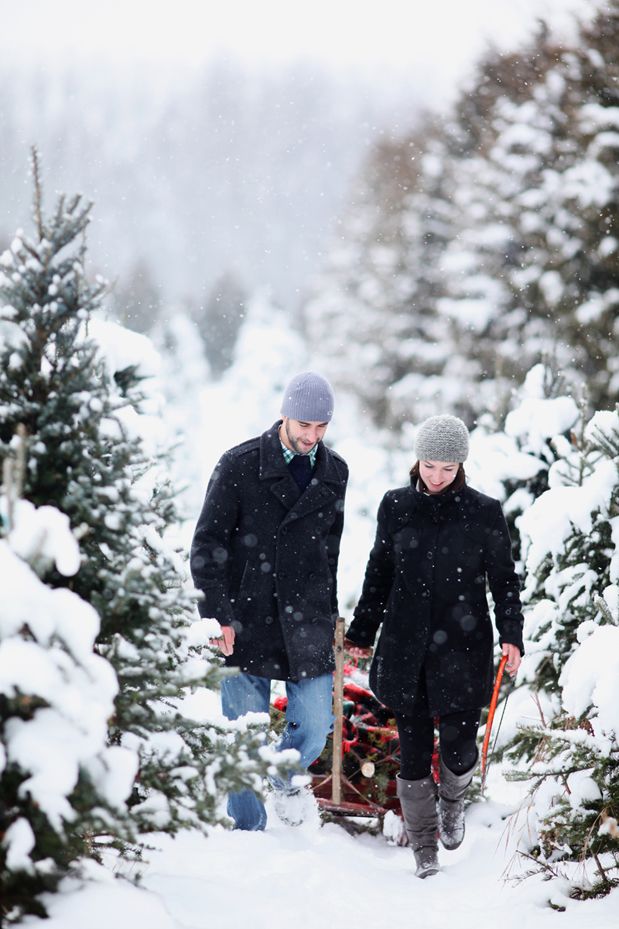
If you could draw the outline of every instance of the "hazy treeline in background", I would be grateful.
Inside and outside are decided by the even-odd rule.
[[[268,69],[220,57],[201,68],[193,65],[169,80],[150,63],[141,68],[107,61],[87,69],[69,61],[61,65],[0,65],[0,203],[0,244],[5,245],[30,208],[30,187],[27,167],[30,145],[36,144],[43,158],[52,190],[79,190],[96,203],[97,220],[88,237],[92,265],[112,282],[111,303],[119,319],[145,333],[174,306],[185,304],[200,323],[211,299],[226,298],[267,285],[276,299],[296,312],[309,276],[319,268],[326,237],[346,201],[351,181],[363,157],[382,134],[400,123],[408,127],[419,110],[420,83],[394,87],[392,91],[374,85],[370,77],[350,76],[300,62]]]
[[[452,408],[472,424],[482,411],[503,415],[512,392],[533,364],[542,360],[592,409],[618,399],[619,367],[614,349],[618,297],[618,3],[613,0],[566,45],[542,24],[530,43],[509,53],[488,52],[446,113],[422,107],[431,94],[420,77],[391,90],[367,78],[365,86],[303,64],[252,72],[223,59],[179,77],[175,85],[130,70],[81,72],[26,69],[19,81],[0,81],[2,125],[0,196],[5,206],[0,237],[5,245],[28,200],[26,152],[31,141],[39,144],[54,189],[82,189],[98,206],[89,244],[91,263],[113,282],[107,310],[118,320],[170,347],[169,328],[180,313],[200,331],[211,374],[218,379],[233,361],[235,343],[253,294],[267,291],[339,388],[351,388],[376,423],[394,432],[438,408]]]

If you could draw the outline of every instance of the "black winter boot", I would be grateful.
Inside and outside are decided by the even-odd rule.
[[[414,853],[416,864],[416,876],[423,878],[437,873],[439,869],[437,833],[438,827],[438,819],[436,805],[436,789],[432,776],[417,780],[407,780],[397,776],[397,791],[401,806],[409,842]]]
[[[464,797],[467,787],[471,784],[475,764],[467,771],[459,775],[454,774],[451,770],[447,768],[441,757],[440,764],[439,805],[438,813],[440,838],[444,847],[449,850],[454,850],[460,846],[464,838],[465,830],[464,805]]]

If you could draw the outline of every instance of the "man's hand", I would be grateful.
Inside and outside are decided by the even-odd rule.
[[[345,638],[344,645],[345,650],[354,658],[358,659],[371,657],[373,652],[373,647],[362,647],[358,646],[346,639]]]
[[[217,647],[224,656],[229,656],[233,653],[235,638],[235,629],[231,626],[221,626],[221,636],[209,640],[210,645]]]
[[[521,662],[521,656],[519,648],[515,645],[506,643],[502,645],[502,654],[508,656],[506,667],[508,672],[513,679],[516,675]]]

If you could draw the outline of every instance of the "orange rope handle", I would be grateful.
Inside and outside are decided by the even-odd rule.
[[[494,717],[498,700],[499,692],[502,680],[504,669],[508,659],[508,655],[502,655],[497,672],[496,679],[491,699],[482,748],[481,759],[482,789],[485,781],[487,762],[487,756]]]

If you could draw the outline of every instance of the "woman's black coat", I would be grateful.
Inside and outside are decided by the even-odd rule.
[[[383,625],[370,673],[370,685],[379,699],[400,714],[410,713],[415,699],[421,668],[425,669],[429,708],[433,716],[484,706],[490,699],[493,675],[493,631],[487,601],[486,580],[489,584],[501,643],[515,643],[523,654],[519,585],[514,569],[508,529],[499,502],[465,486],[433,497],[411,486],[389,491],[380,503],[376,539],[368,561],[362,595],[347,635],[350,641],[360,646],[372,646],[379,626]]]
[[[234,652],[225,663],[258,676],[295,681],[315,677],[333,670],[333,632],[338,613],[336,579],[348,470],[344,460],[320,441],[311,483],[301,492],[284,460],[278,433],[279,421],[270,430],[224,453],[210,480],[192,544],[191,567],[194,584],[205,595],[198,605],[201,616],[217,618],[221,625],[234,626],[236,633]]]

